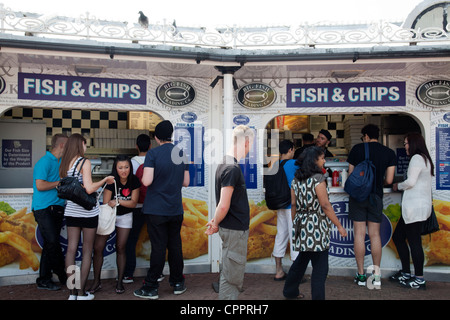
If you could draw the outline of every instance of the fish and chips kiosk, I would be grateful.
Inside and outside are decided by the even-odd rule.
[[[330,200],[337,215],[350,236],[342,239],[336,229],[332,229],[329,261],[331,275],[353,275],[356,268],[353,248],[352,223],[348,218],[348,195],[344,192],[342,182],[348,169],[347,156],[351,148],[360,141],[361,127],[372,122],[380,127],[379,141],[395,151],[397,158],[395,181],[401,182],[409,164],[402,142],[406,133],[417,130],[424,136],[436,168],[432,186],[434,206],[441,230],[423,238],[426,265],[424,271],[429,279],[450,280],[450,79],[450,45],[445,41],[426,42],[388,47],[379,45],[323,49],[314,47],[255,50],[253,44],[246,48],[174,46],[167,44],[148,46],[139,41],[104,43],[99,41],[47,38],[36,32],[31,36],[2,28],[0,39],[0,233],[11,231],[25,240],[24,252],[40,260],[42,238],[31,211],[33,166],[49,147],[52,135],[80,133],[87,139],[88,148],[86,154],[92,161],[92,177],[100,179],[111,172],[113,160],[119,154],[136,155],[135,138],[143,132],[153,137],[154,127],[163,119],[170,120],[175,128],[173,139],[190,157],[190,186],[183,189],[184,220],[181,232],[186,273],[220,271],[221,242],[217,234],[209,238],[204,234],[205,226],[215,211],[214,174],[218,161],[226,150],[233,126],[244,124],[255,130],[256,138],[249,154],[241,163],[249,196],[251,220],[246,272],[274,273],[275,267],[272,251],[276,232],[276,211],[266,208],[262,178],[265,168],[278,158],[278,141],[291,139],[297,147],[301,146],[304,133],[317,134],[322,128],[333,134],[329,148],[335,157],[327,158],[326,166],[340,177],[329,189]],[[401,267],[391,238],[401,212],[401,193],[392,191],[391,186],[385,186],[381,229],[383,250],[381,272],[384,277]],[[11,238],[0,243],[0,285],[15,283],[34,283],[40,265],[29,264],[11,243]],[[136,276],[143,276],[148,268],[151,246],[144,226],[136,248],[137,264]],[[103,277],[115,277],[115,236],[113,232],[106,247]],[[367,236],[365,267],[371,266],[370,243]],[[67,234],[64,226],[60,235],[63,252],[67,247]],[[287,269],[290,263],[288,251],[282,263]],[[11,223],[20,228],[9,230]],[[189,41],[187,35],[177,41]]]

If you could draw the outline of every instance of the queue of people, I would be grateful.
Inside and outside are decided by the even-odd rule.
[[[101,288],[101,273],[104,249],[109,235],[96,235],[99,207],[87,210],[69,200],[66,204],[57,197],[56,186],[61,178],[76,172],[88,193],[94,193],[104,185],[103,202],[117,208],[116,231],[117,295],[125,291],[123,283],[132,282],[136,263],[135,246],[140,231],[145,222],[152,247],[149,268],[142,287],[134,292],[135,296],[147,299],[158,299],[158,289],[167,254],[170,271],[169,282],[176,295],[184,293],[186,289],[183,273],[184,266],[180,233],[183,217],[182,188],[189,186],[189,165],[182,150],[175,150],[172,142],[173,126],[167,119],[155,127],[155,139],[160,146],[150,150],[150,137],[139,136],[137,140],[139,155],[132,160],[126,156],[117,156],[110,175],[96,182],[92,181],[90,160],[84,158],[87,142],[79,133],[69,136],[55,135],[52,140],[52,148],[34,167],[33,212],[44,239],[44,243],[37,286],[42,289],[57,290],[62,288],[51,280],[52,273],[56,274],[62,284],[67,284],[70,291],[69,300],[91,300]],[[277,232],[273,252],[276,264],[274,281],[285,281],[283,295],[287,298],[302,298],[299,287],[308,263],[312,263],[311,289],[313,299],[325,299],[325,284],[328,271],[328,254],[332,224],[343,238],[348,235],[338,219],[329,200],[326,181],[325,158],[332,155],[327,149],[332,137],[328,130],[321,130],[316,139],[295,152],[293,143],[284,139],[280,144],[281,160],[288,160],[283,167],[291,190],[291,205],[277,211]],[[216,208],[212,219],[207,223],[205,233],[210,236],[218,232],[222,242],[222,266],[219,285],[219,299],[237,300],[244,280],[250,217],[250,211],[244,177],[238,162],[247,155],[253,145],[254,131],[247,126],[239,125],[233,129],[232,144],[215,174]],[[431,214],[431,177],[434,173],[434,167],[422,136],[418,134],[408,134],[404,141],[407,154],[412,158],[404,182],[393,184],[393,190],[403,190],[402,215],[393,236],[403,268],[389,279],[410,288],[424,289],[423,268],[424,261],[419,226]],[[369,143],[370,159],[376,167],[376,186],[374,199],[358,202],[349,197],[349,216],[354,226],[354,247],[357,270],[355,281],[358,285],[366,285],[368,279],[364,272],[365,236],[367,227],[370,240],[373,265],[380,266],[381,260],[380,226],[382,210],[383,185],[393,183],[396,160],[395,153],[378,142],[379,127],[367,124],[362,130],[362,143],[354,146],[348,155],[349,175],[364,158],[364,143]],[[64,261],[58,239],[64,216],[67,224],[68,248]],[[78,282],[74,278],[75,256],[82,235],[82,259]],[[292,263],[288,273],[283,270],[282,262],[289,243]],[[90,289],[85,289],[92,262],[94,267],[94,280]],[[379,269],[375,269],[371,284],[379,288],[381,284]],[[177,164],[170,160],[174,151],[183,161]],[[414,276],[410,269],[410,254],[414,264]],[[117,195],[113,183],[118,185]],[[314,137],[305,136],[305,141]]]

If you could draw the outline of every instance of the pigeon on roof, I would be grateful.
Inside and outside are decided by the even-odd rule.
[[[142,27],[147,28],[148,28],[149,23],[147,15],[146,17],[142,11],[139,11],[140,16],[139,17],[138,22]]]

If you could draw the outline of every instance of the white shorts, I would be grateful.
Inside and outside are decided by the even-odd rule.
[[[131,212],[123,215],[117,215],[116,217],[116,221],[115,225],[116,227],[132,229],[133,217],[133,213]]]

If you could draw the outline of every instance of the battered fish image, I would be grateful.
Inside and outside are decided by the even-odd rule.
[[[422,236],[422,245],[424,249],[425,259],[425,265],[428,266],[440,264],[445,265],[450,265],[450,202],[441,200],[434,199],[433,202],[435,213],[440,227],[440,231],[428,235]],[[401,208],[400,204],[393,204],[395,205],[390,205],[385,209],[383,211],[389,219],[394,231],[401,214]],[[388,245],[396,254],[398,259],[398,254],[392,238]]]
[[[41,249],[37,243],[35,238],[36,222],[32,213],[26,213],[27,207],[11,213],[10,212],[0,211],[0,267],[5,266],[17,261],[19,262],[19,269],[25,269],[30,268],[36,272],[39,268],[39,261],[36,255],[36,252],[41,252]]]
[[[205,201],[183,198],[184,218],[181,230],[182,247],[184,259],[193,259],[208,253],[208,237],[205,233],[206,227],[208,220],[208,207]],[[272,253],[276,234],[276,211],[268,209],[264,201],[255,205],[255,201],[250,201],[250,220],[248,246],[247,260],[270,257]],[[137,255],[148,260],[151,252],[151,246],[145,225],[141,231],[136,248]]]
[[[428,236],[423,236],[422,239],[425,255],[426,266],[435,265],[437,264],[450,265],[450,202],[436,199],[434,199],[433,202],[435,213],[441,230]]]
[[[274,245],[276,233],[277,233],[276,222],[276,210],[271,210],[266,207],[265,200],[255,205],[254,201],[249,201],[250,209],[250,223],[248,244],[247,257],[247,261],[255,259],[270,257],[272,253]]]
[[[193,259],[207,253],[208,251],[208,237],[205,233],[206,228],[206,224],[208,220],[208,207],[205,201],[193,199],[183,198],[184,217],[180,233],[182,242],[183,259]],[[136,248],[136,255],[148,260],[151,252],[151,246],[147,231],[146,225],[145,224],[140,233]]]

